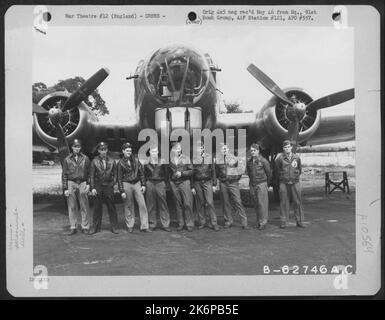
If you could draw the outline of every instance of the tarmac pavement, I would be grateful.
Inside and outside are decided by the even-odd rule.
[[[116,235],[110,232],[107,212],[104,206],[102,233],[88,236],[79,232],[74,236],[65,236],[69,229],[69,224],[65,206],[62,200],[41,201],[34,204],[34,265],[45,265],[50,276],[67,275],[75,276],[96,275],[255,275],[263,274],[264,266],[268,266],[270,270],[275,270],[287,265],[291,267],[297,265],[302,274],[307,266],[309,275],[311,268],[325,265],[329,273],[334,265],[352,265],[355,271],[355,197],[353,193],[348,199],[344,194],[336,192],[326,197],[318,191],[306,192],[304,199],[305,218],[307,222],[307,229],[295,227],[294,216],[286,229],[279,229],[279,205],[270,203],[269,216],[269,223],[266,230],[260,231],[256,229],[242,230],[237,216],[232,228],[216,232],[208,228],[189,232],[185,230],[177,232],[175,219],[171,222],[172,232],[168,232],[158,229],[151,233],[139,232],[138,217],[133,234],[124,232],[122,203],[117,203],[120,233]],[[254,208],[246,208],[250,226],[254,227],[256,220]],[[220,205],[216,200],[216,211],[218,215],[218,222],[222,227],[224,223]],[[175,217],[175,212],[170,215]]]

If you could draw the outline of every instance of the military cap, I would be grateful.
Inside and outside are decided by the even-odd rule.
[[[99,142],[97,146],[97,150],[102,149],[108,149],[108,144],[105,142]]]
[[[287,145],[291,145],[292,147],[293,143],[289,140],[284,140],[282,144],[283,147]]]
[[[132,150],[132,144],[128,142],[124,143],[122,146],[122,150],[124,150],[128,148],[131,148]]]
[[[74,139],[72,143],[72,146],[75,147],[76,146],[80,146],[81,148],[81,141],[78,139]]]

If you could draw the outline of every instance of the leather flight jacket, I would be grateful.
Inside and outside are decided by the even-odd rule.
[[[120,159],[117,165],[117,174],[118,186],[120,193],[124,193],[123,181],[134,184],[140,181],[142,186],[145,186],[146,183],[142,164],[139,161],[137,157],[131,157],[128,159],[124,157]],[[129,164],[128,162],[129,159]]]
[[[290,159],[283,152],[277,158],[275,162],[276,168],[279,175],[279,179],[281,183],[289,184],[293,184],[298,183],[300,179],[300,175],[302,172],[301,161],[298,155],[293,153]]]
[[[105,159],[105,168],[102,157],[98,156],[92,160],[90,170],[90,182],[91,190],[95,189],[95,185],[106,186],[114,186],[116,183],[117,177],[116,169],[116,165],[115,161],[111,158],[107,156]]]
[[[259,156],[260,157],[256,157],[253,161],[253,157],[252,157],[247,161],[246,170],[249,177],[249,184],[252,185],[256,185],[265,182],[269,182],[271,179],[272,175],[270,165],[268,161],[263,157]]]
[[[85,181],[88,181],[89,177],[90,161],[88,157],[82,153],[79,153],[77,161],[76,162],[74,153],[72,153],[66,157],[63,162],[62,181],[63,190],[68,190],[68,181],[72,181],[77,183],[81,183]]]
[[[193,172],[193,167],[190,160],[186,155],[182,154],[179,158],[176,164],[172,158],[169,165],[170,175],[170,180],[177,184],[182,182],[186,180],[191,180]],[[181,176],[177,179],[176,174],[177,171],[181,172]]]
[[[192,179],[194,182],[197,181],[207,181],[211,180],[213,182],[213,186],[217,186],[216,170],[215,172],[214,158],[210,159],[210,156],[205,156],[204,158],[202,157],[198,158],[194,158],[193,165],[193,172]],[[210,162],[212,163],[207,163]]]
[[[144,165],[144,172],[146,180],[154,182],[167,181],[168,179],[168,166],[165,164],[159,159],[158,158],[158,163],[153,163],[149,161],[149,162]]]
[[[243,161],[242,162],[240,158],[233,156],[235,155],[229,155],[224,157],[224,162],[226,163],[216,165],[216,171],[218,179],[222,182],[230,182],[239,181],[245,171],[245,165]]]

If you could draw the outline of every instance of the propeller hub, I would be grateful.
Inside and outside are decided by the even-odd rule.
[[[306,105],[304,103],[300,102],[298,104],[297,102],[294,106],[295,111],[297,115],[298,119],[302,119],[305,114],[306,110]]]
[[[300,102],[293,104],[293,106],[287,106],[286,113],[287,118],[292,121],[299,120],[301,120],[304,116],[306,112],[306,106],[304,103]]]
[[[62,116],[63,112],[58,108],[51,108],[48,112],[49,119],[51,123],[55,126],[60,120]]]

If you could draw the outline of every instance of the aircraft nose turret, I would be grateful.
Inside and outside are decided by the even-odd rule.
[[[209,67],[204,55],[188,47],[179,45],[175,45],[159,49],[152,55],[147,64],[145,71],[145,78],[148,89],[158,102],[168,107],[192,105],[200,99],[206,88],[209,81]]]

